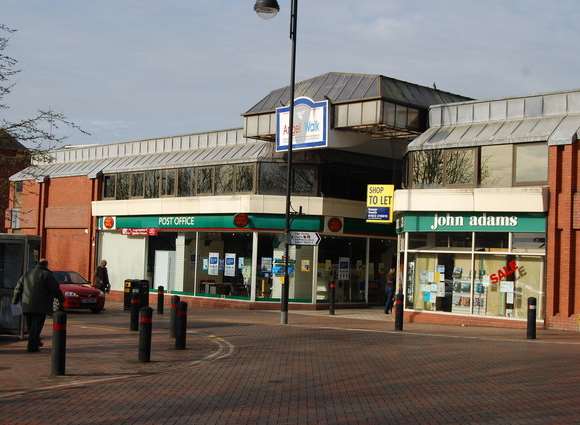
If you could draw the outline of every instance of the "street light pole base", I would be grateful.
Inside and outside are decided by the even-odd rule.
[[[288,312],[286,311],[282,311],[281,314],[281,324],[288,324]]]

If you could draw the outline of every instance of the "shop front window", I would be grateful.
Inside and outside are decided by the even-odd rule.
[[[475,250],[478,251],[490,252],[491,251],[508,251],[509,241],[509,234],[505,232],[477,232],[475,239]]]
[[[280,301],[285,269],[285,250],[284,235],[280,233],[274,233],[270,234],[260,233],[258,237],[258,247],[256,295],[256,301]],[[293,246],[290,249],[289,275],[290,279],[289,294],[289,302],[312,302],[313,266],[314,247],[310,246]]]
[[[409,253],[407,267],[407,307],[411,307],[416,310],[431,311],[439,311],[465,314],[470,312],[471,294],[471,254],[415,253]]]
[[[360,303],[365,302],[365,280],[366,258],[366,238],[358,238],[323,236],[319,246],[317,289],[317,302],[328,302],[330,281],[336,282],[336,303]]]
[[[543,318],[543,267],[544,261],[542,257],[531,257],[507,255],[475,255],[474,303],[473,312],[476,315],[522,319],[527,319],[527,297],[533,297],[537,298],[537,318]]]
[[[409,233],[409,249],[434,250],[467,250],[471,251],[472,247],[472,232],[453,232],[441,233],[433,232],[431,233]]]
[[[252,267],[252,233],[200,232],[198,241],[197,264],[197,291],[195,295],[221,298],[250,299]]]
[[[372,305],[383,305],[385,302],[385,287],[388,271],[392,268],[396,268],[396,241],[389,239],[370,239],[369,244],[369,264],[368,303]]]

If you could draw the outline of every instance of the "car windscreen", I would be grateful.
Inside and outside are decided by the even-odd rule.
[[[55,278],[59,283],[80,284],[87,284],[88,282],[81,275],[76,272],[69,272],[57,271],[52,273]]]

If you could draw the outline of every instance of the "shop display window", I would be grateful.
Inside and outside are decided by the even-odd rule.
[[[391,267],[396,268],[396,241],[391,239],[375,239],[371,238],[369,241],[369,274],[368,293],[368,303],[372,305],[383,305],[385,302],[385,286],[388,273]]]
[[[416,233],[412,232],[408,233],[409,243],[408,249],[433,250],[467,250],[471,251],[472,247],[472,232],[448,232]]]
[[[546,248],[546,233],[512,233],[512,252],[545,252]]]
[[[252,268],[252,233],[246,232],[233,233],[225,232],[199,232],[197,248],[197,270],[196,295],[221,298],[250,299]]]
[[[256,301],[279,301],[281,296],[285,270],[285,246],[283,233],[260,233],[258,237],[258,248],[256,294]],[[312,302],[314,247],[310,246],[290,246],[289,276],[290,280],[289,293],[289,302]]]
[[[475,238],[475,251],[508,251],[509,243],[509,233],[505,232],[477,232]]]
[[[407,268],[407,307],[417,310],[450,312],[469,315],[471,303],[471,254],[414,253],[409,254]]]
[[[475,255],[474,303],[473,314],[477,315],[503,317],[523,320],[527,318],[527,297],[533,297],[537,298],[537,318],[543,318],[543,269],[544,261],[542,257],[530,257],[506,255]]]
[[[329,283],[332,281],[336,282],[336,303],[360,303],[365,302],[366,242],[366,238],[356,238],[323,236],[319,246],[317,286],[316,290],[317,296],[317,302],[328,302],[329,290]]]

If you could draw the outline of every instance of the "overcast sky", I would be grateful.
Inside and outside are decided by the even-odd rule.
[[[288,36],[290,0],[279,0],[282,11],[274,20],[262,21],[253,12],[253,0],[49,0],[3,0],[0,22],[18,30],[12,37],[7,53],[19,60],[20,73],[9,101],[9,117],[21,118],[31,115],[39,108],[50,108],[62,112],[90,132],[91,136],[73,135],[70,143],[106,143],[242,126],[241,114],[269,92],[289,82],[290,43]],[[580,16],[580,3],[576,0],[422,0],[300,0],[297,75],[299,80],[331,71],[381,74],[429,86],[436,82],[439,89],[477,98],[504,97],[580,87],[580,56],[578,52],[578,24]]]

